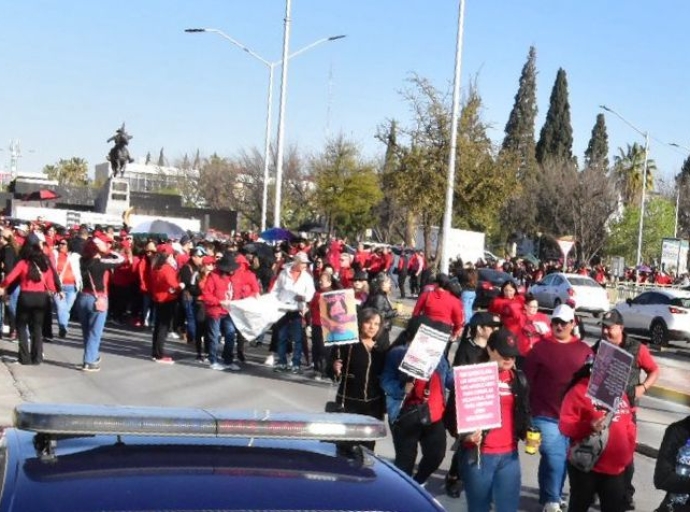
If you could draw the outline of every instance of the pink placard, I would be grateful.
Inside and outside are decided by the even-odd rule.
[[[465,433],[501,427],[501,411],[500,406],[498,364],[494,362],[454,367],[455,395],[458,433]]]

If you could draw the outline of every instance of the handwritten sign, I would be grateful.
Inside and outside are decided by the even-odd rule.
[[[324,293],[320,296],[319,303],[319,308],[324,342],[326,346],[355,343],[359,341],[358,328],[354,290],[350,289],[343,289]]]
[[[477,364],[454,367],[455,395],[458,433],[464,433],[500,427],[502,423],[500,406],[498,366],[496,362]]]
[[[399,367],[399,370],[413,377],[421,380],[428,381],[436,368],[445,350],[445,347],[449,337],[448,333],[440,331],[424,324],[421,324],[404,357]]]
[[[601,340],[593,365],[586,395],[597,403],[611,411],[616,409],[618,401],[626,390],[633,362],[633,355],[611,343]]]

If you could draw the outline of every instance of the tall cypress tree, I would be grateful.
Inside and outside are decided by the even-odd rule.
[[[548,160],[572,161],[573,130],[571,124],[566,72],[560,67],[551,93],[549,110],[536,147],[536,159],[542,165]]]
[[[158,166],[161,167],[167,166],[167,160],[165,157],[164,152],[164,148],[162,147],[160,151],[157,163]]]
[[[536,170],[535,145],[535,122],[538,109],[536,99],[536,49],[532,46],[529,50],[527,61],[523,67],[519,82],[519,87],[515,97],[514,105],[505,128],[505,136],[501,149],[512,151],[519,155],[519,163],[518,176],[532,175]]]
[[[603,113],[597,114],[596,122],[591,133],[591,137],[587,148],[585,152],[585,166],[598,169],[605,173],[608,169],[609,164],[608,155],[609,150],[608,143],[608,137],[605,122],[605,117]]]

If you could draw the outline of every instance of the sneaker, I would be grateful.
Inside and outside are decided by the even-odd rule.
[[[549,502],[544,505],[543,512],[562,512],[562,510],[561,506],[559,502]]]
[[[313,379],[318,382],[322,381],[323,379],[322,374],[319,372],[315,372]]]
[[[60,325],[59,330],[58,337],[62,339],[66,338],[67,333],[67,329],[65,327],[61,326]]]
[[[291,373],[296,375],[300,375],[304,372],[303,371],[300,366],[293,366],[291,369]]]
[[[241,369],[241,367],[235,363],[231,363],[231,364],[226,366],[227,369],[231,371],[240,371]]]
[[[83,371],[88,372],[97,372],[101,369],[99,364],[93,363],[85,363],[79,368]]]
[[[102,360],[101,356],[99,355],[96,360],[95,363],[95,364],[99,365],[101,364],[101,360]]]
[[[277,373],[283,373],[288,372],[288,368],[287,365],[282,364],[278,364],[274,366],[273,371]]]
[[[220,371],[226,370],[228,367],[222,363],[216,362],[209,365],[210,369]]]
[[[266,359],[264,363],[265,366],[269,366],[270,367],[274,366],[275,362],[275,358],[273,354],[270,354]]]
[[[171,357],[167,356],[163,356],[165,357],[157,358],[152,358],[154,362],[161,364],[171,365],[174,364],[174,360]]]
[[[179,340],[180,338],[180,336],[176,333],[172,331],[168,333],[167,338],[175,340]]]
[[[461,494],[462,488],[461,481],[457,478],[450,478],[446,476],[444,485],[446,494],[452,498],[459,498]]]

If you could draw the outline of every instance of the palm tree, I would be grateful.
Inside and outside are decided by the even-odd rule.
[[[626,150],[619,148],[619,155],[614,157],[614,164],[613,171],[617,184],[619,190],[625,204],[639,204],[641,195],[644,170],[645,148],[637,143],[632,145],[628,144]],[[648,159],[647,164],[647,175],[646,190],[653,190],[654,174],[657,169],[656,165],[653,159]]]

